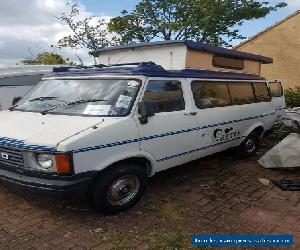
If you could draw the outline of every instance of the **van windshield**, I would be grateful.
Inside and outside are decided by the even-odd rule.
[[[44,114],[50,113],[76,115],[99,116],[124,116],[128,115],[138,92],[140,84],[140,80],[124,79],[91,79],[86,80],[80,79],[50,79],[41,82],[20,101],[14,109],[19,111],[40,112]]]

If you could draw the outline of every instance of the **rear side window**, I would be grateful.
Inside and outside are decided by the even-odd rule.
[[[271,100],[271,97],[267,87],[266,83],[253,83],[254,88],[255,96],[257,102],[267,102]]]
[[[281,83],[277,82],[271,82],[273,83],[269,83],[270,90],[271,92],[271,96],[274,97],[279,97],[283,96],[283,92]]]
[[[184,100],[183,95],[181,84],[179,81],[175,81],[169,80],[171,81],[161,80],[155,80],[153,81],[149,81],[143,99],[143,101],[152,102],[158,106],[158,111],[157,109],[156,113],[164,112],[168,112],[184,110],[185,108]]]
[[[231,97],[233,105],[249,104],[255,102],[255,99],[252,86],[251,83],[247,83],[231,82],[233,83],[228,83],[229,90]]]
[[[192,85],[192,90],[196,106],[199,108],[204,108],[221,107],[230,105],[230,98],[227,86],[228,85],[224,82],[205,82],[193,81],[191,87]]]

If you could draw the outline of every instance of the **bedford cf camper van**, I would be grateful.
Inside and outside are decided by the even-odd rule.
[[[197,69],[167,70],[153,62],[143,62],[105,66],[81,68],[56,68],[53,73],[46,77],[17,104],[8,111],[0,112],[0,180],[7,185],[51,195],[63,197],[72,197],[76,199],[90,198],[97,210],[105,214],[114,214],[132,207],[141,197],[146,189],[148,178],[160,171],[231,148],[241,156],[253,155],[263,134],[272,128],[276,120],[275,109],[266,80],[255,74],[219,70]],[[223,54],[230,54],[229,50],[223,49]],[[249,54],[240,53],[241,59]],[[260,57],[251,57],[252,59],[265,60]]]

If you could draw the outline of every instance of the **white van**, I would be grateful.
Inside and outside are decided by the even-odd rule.
[[[13,101],[22,97],[41,81],[44,74],[52,72],[53,68],[58,66],[56,65],[35,65],[31,66],[27,66],[5,67],[0,67],[0,111],[5,110],[12,106]]]
[[[160,171],[231,148],[241,156],[253,155],[257,148],[259,140],[265,132],[271,129],[276,119],[275,110],[266,81],[255,75],[239,73],[188,69],[179,71],[168,71],[152,62],[107,67],[73,68],[56,68],[53,74],[48,76],[31,91],[10,111],[5,111],[0,114],[0,180],[5,184],[21,188],[59,196],[71,196],[78,200],[84,197],[90,198],[98,211],[107,214],[113,214],[128,209],[136,203],[145,191],[148,178]]]

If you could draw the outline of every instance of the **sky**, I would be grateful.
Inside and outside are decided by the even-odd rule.
[[[51,51],[51,45],[56,44],[60,38],[70,33],[68,27],[58,21],[56,17],[66,10],[66,0],[11,0],[7,1],[3,0],[0,3],[0,66],[8,66],[15,65],[23,59],[36,54],[41,51]],[[109,18],[117,16],[123,9],[130,10],[140,1],[136,0],[77,0],[80,5],[81,16],[85,17],[93,15]],[[300,0],[286,0],[289,6],[269,15],[262,19],[246,22],[240,29],[242,35],[246,37],[252,36],[279,21],[285,17],[300,9]],[[73,61],[78,62],[78,55],[86,63],[93,63],[92,58],[89,57],[87,49],[69,49],[65,48],[60,50],[56,49],[55,52],[63,55]],[[279,0],[269,0],[274,5]],[[234,45],[238,43],[242,41],[234,41]]]

